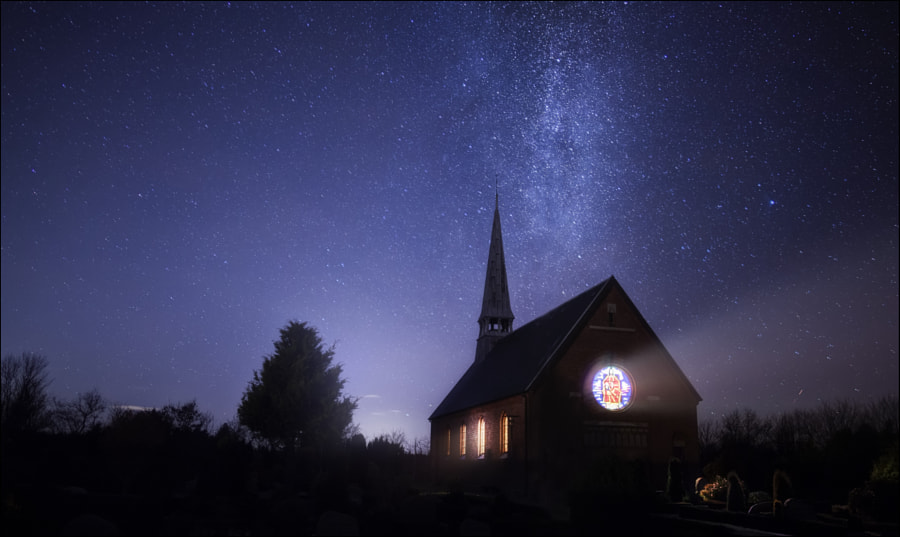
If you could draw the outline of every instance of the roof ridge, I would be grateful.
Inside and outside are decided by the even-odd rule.
[[[525,391],[530,390],[534,384],[542,375],[544,371],[556,358],[560,354],[560,350],[568,345],[574,334],[581,330],[586,319],[593,310],[597,301],[604,295],[609,283],[616,281],[612,276],[605,280],[557,307],[554,311],[576,301],[586,295],[594,294],[591,299],[582,310],[577,319],[569,328],[566,334],[552,350],[527,385]]]

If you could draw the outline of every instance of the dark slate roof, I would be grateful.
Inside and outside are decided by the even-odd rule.
[[[604,281],[512,332],[499,341],[485,359],[472,364],[428,419],[433,419],[478,405],[526,392],[547,366],[568,344],[572,338],[590,318],[592,312],[608,292],[615,280],[612,276]]]
[[[499,198],[497,195],[495,203],[491,237],[480,318],[487,318],[514,319],[510,303],[507,275],[503,245],[499,207]]]

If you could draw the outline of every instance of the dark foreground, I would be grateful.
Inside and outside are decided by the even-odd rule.
[[[640,535],[675,536],[766,535],[884,536],[898,535],[897,525],[830,516],[812,512],[798,512],[777,520],[771,514],[753,515],[729,512],[704,505],[678,504],[658,505],[648,510],[598,507],[597,511],[578,522],[550,515],[542,509],[487,496],[432,493],[410,494],[400,499],[383,498],[374,508],[368,501],[335,509],[302,493],[281,498],[258,496],[241,498],[202,499],[188,495],[156,500],[139,496],[96,495],[74,488],[31,490],[25,488],[4,498],[2,535],[333,535],[565,535]]]

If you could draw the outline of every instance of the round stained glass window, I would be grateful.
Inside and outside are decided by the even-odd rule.
[[[597,371],[593,378],[592,385],[592,393],[597,402],[604,408],[611,411],[623,410],[629,406],[632,400],[634,387],[631,377],[624,369],[616,366],[606,366]]]

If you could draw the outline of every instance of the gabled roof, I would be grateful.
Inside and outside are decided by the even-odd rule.
[[[431,419],[477,405],[526,392],[552,358],[575,332],[574,328],[586,321],[591,307],[606,292],[612,277],[512,332],[500,340],[485,359],[472,364],[432,414]]]
[[[566,350],[614,286],[621,288],[613,276],[514,331],[500,340],[486,358],[472,364],[431,415],[429,420],[528,391],[548,366]],[[654,339],[658,339],[622,289],[622,294],[628,301],[638,318]],[[685,381],[700,402],[700,396],[682,373]]]

